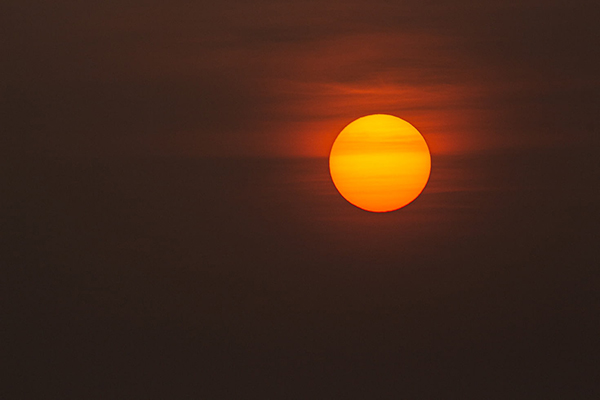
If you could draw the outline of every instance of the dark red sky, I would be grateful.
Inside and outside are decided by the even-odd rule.
[[[600,356],[598,247],[600,96],[600,14],[596,2],[572,1],[224,1],[8,1],[1,4],[0,145],[5,153],[0,162],[0,302],[3,388],[11,399],[491,399],[600,399],[598,360]],[[338,132],[349,122],[368,113],[393,113],[420,129],[432,150],[432,175],[418,200],[393,213],[366,213],[343,200],[331,182],[326,156]]]
[[[3,9],[5,59],[1,68],[9,130],[8,142],[35,154],[173,154],[212,155],[325,156],[340,129],[358,116],[379,112],[396,114],[412,122],[424,133],[435,153],[461,153],[519,146],[562,146],[591,141],[599,125],[597,114],[600,59],[598,47],[597,8],[583,1],[453,2],[417,1],[350,1],[338,2],[302,1],[282,2],[265,0],[249,2],[104,2],[93,5],[73,1],[41,2],[10,2]]]

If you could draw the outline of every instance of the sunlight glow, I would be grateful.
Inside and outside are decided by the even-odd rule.
[[[376,114],[360,118],[347,125],[338,136],[332,147],[329,160],[331,176],[335,186],[342,196],[353,205],[365,210],[375,212],[388,212],[404,207],[420,195],[428,181],[431,168],[431,161],[429,149],[422,135],[409,123],[392,115]]]

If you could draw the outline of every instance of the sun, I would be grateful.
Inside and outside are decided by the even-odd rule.
[[[409,204],[419,196],[427,184],[431,169],[431,158],[428,146],[420,132],[408,122],[392,115],[375,114],[358,118],[346,126],[337,137],[330,152],[329,163],[331,178],[339,193],[350,203],[362,209],[373,212],[387,212],[396,210]]]

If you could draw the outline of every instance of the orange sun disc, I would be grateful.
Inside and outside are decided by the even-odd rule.
[[[404,207],[418,197],[427,184],[431,169],[431,158],[428,146],[419,131],[409,123],[395,116],[382,114],[375,114],[359,118],[347,125],[340,133],[333,144],[329,158],[330,174],[336,188],[347,201],[362,209],[373,212],[388,212]]]

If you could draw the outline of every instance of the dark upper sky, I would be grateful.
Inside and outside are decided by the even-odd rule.
[[[599,8],[594,2],[574,1],[245,1],[196,2],[96,1],[5,1],[0,8],[3,58],[0,64],[0,144],[6,155],[0,163],[0,280],[2,361],[10,399],[147,399],[588,399],[599,398],[598,215],[600,68]],[[329,176],[326,156],[338,132],[349,122],[368,113],[391,113],[409,121],[422,132],[432,151],[432,176],[421,197],[403,209],[385,214],[367,213],[347,203],[336,191]]]
[[[8,143],[28,152],[47,154],[148,154],[325,156],[338,131],[357,116],[383,111],[401,116],[421,129],[435,152],[460,153],[518,146],[558,146],[591,140],[598,128],[598,73],[600,58],[598,47],[598,8],[591,2],[506,1],[500,2],[460,1],[355,1],[331,2],[309,1],[137,2],[131,0],[90,4],[73,1],[39,2],[10,2],[3,7],[5,59],[2,68],[3,96],[9,130]]]

